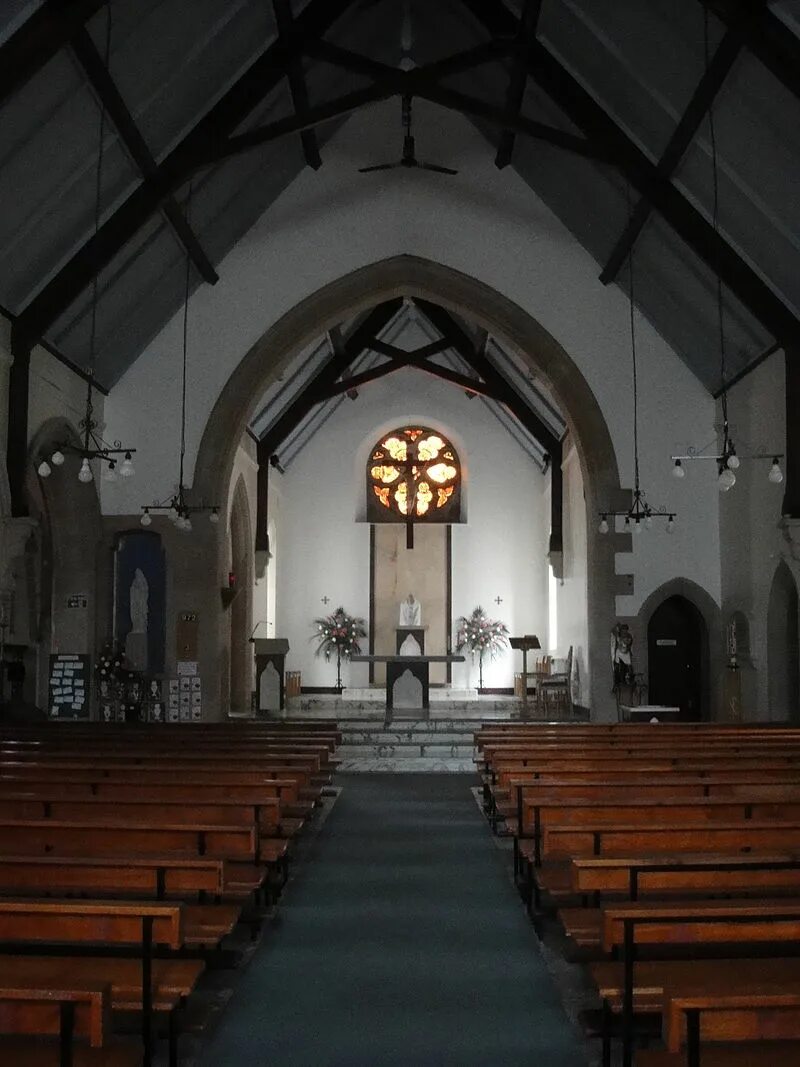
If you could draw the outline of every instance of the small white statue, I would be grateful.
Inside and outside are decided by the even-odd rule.
[[[415,598],[413,593],[409,593],[408,597],[400,603],[399,624],[402,627],[417,627],[421,626],[421,605]]]
[[[149,588],[148,583],[141,569],[137,568],[130,588],[130,607],[131,629],[132,633],[146,634],[148,630],[148,600]]]

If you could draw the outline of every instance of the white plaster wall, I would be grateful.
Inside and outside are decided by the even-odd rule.
[[[770,462],[742,459],[734,488],[721,496],[720,516],[723,622],[726,626],[734,610],[744,612],[750,624],[751,662],[741,669],[744,717],[764,719],[769,718],[768,691],[767,618],[770,588],[778,564],[784,558],[800,581],[800,563],[794,559],[780,519],[784,485],[772,485],[767,479]],[[784,451],[786,430],[785,385],[785,361],[783,351],[773,355],[732,390],[729,397],[729,420],[732,436],[740,453]],[[686,482],[694,475],[694,469],[687,466]]]
[[[589,705],[590,682],[588,652],[587,578],[587,529],[583,479],[581,473],[580,462],[575,447],[571,444],[565,451],[562,464],[564,509],[563,522],[563,540],[564,552],[563,579],[557,580],[558,655],[565,656],[572,645],[573,651],[573,700],[584,707]]]
[[[547,632],[546,554],[549,513],[541,504],[545,478],[485,406],[447,385],[419,372],[406,369],[361,389],[357,402],[346,401],[294,461],[283,477],[271,472],[271,480],[279,483],[281,510],[278,520],[278,635],[290,639],[289,669],[301,669],[304,686],[334,685],[336,666],[314,656],[312,618],[331,612],[340,603],[353,614],[369,617],[369,524],[355,520],[362,511],[365,466],[369,450],[383,431],[402,424],[418,422],[444,431],[459,451],[465,473],[468,523],[452,526],[453,617],[469,613],[479,603],[494,617],[502,618],[513,632]],[[511,687],[516,655],[509,650],[499,659],[484,664],[484,685]],[[453,686],[477,685],[477,663],[453,664]],[[367,664],[351,664],[344,668],[345,684],[358,687],[368,685]],[[415,592],[424,606],[424,590]]]
[[[223,385],[244,353],[278,317],[316,289],[352,270],[394,254],[409,253],[430,258],[479,278],[525,308],[563,345],[588,380],[607,419],[625,484],[632,484],[630,365],[626,299],[619,290],[599,284],[597,264],[509,167],[498,172],[488,145],[467,119],[419,102],[419,154],[445,158],[461,170],[455,179],[402,170],[362,176],[356,167],[396,153],[396,102],[388,102],[355,115],[325,148],[325,164],[319,172],[304,171],[221,264],[219,284],[199,290],[191,305],[188,452],[190,474],[204,423]],[[620,614],[633,614],[649,592],[676,574],[691,578],[719,600],[718,505],[716,494],[687,479],[678,500],[670,473],[669,453],[712,437],[715,404],[697,380],[642,317],[637,317],[641,394],[641,462],[643,483],[653,504],[676,502],[680,525],[672,539],[656,533],[637,543],[630,565],[636,576],[635,593],[618,604]],[[176,316],[148,348],[110,396],[106,410],[116,435],[137,442],[139,482],[103,495],[107,511],[136,511],[144,487],[158,493],[164,456],[178,449],[178,426],[174,416],[181,326]]]
[[[87,385],[79,376],[40,346],[36,346],[31,353],[29,397],[29,414],[28,437],[29,443],[44,423],[53,418],[65,418],[76,430],[85,413]],[[94,390],[93,397],[94,417],[102,431],[103,438],[108,442],[119,439],[120,435],[114,426],[104,427],[105,398],[102,393]],[[106,488],[107,510],[112,513],[118,513],[117,482]],[[142,501],[137,498],[136,505],[132,510],[138,512]]]

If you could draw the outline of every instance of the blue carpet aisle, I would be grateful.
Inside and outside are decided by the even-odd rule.
[[[301,1067],[373,1067],[418,1065],[584,1067],[586,1061],[537,948],[537,941],[508,879],[502,855],[495,848],[469,789],[475,778],[456,774],[338,776],[343,790],[314,847],[314,855],[301,868],[280,911],[280,918],[237,985],[218,1027],[199,1059],[203,1067]]]

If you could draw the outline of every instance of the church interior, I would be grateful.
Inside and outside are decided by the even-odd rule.
[[[21,1066],[551,1064],[557,1067],[772,1067],[800,1063],[800,11],[798,0],[267,0],[8,0],[0,6],[0,746],[0,1061]]]

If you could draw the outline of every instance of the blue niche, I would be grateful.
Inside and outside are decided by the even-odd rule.
[[[126,648],[135,665],[149,674],[163,674],[165,662],[166,609],[166,569],[165,554],[159,533],[148,531],[130,531],[118,535],[115,544],[114,587],[114,638],[122,647]],[[141,632],[135,634],[132,619],[132,599],[133,603],[133,616]],[[146,647],[146,664],[142,662]]]

